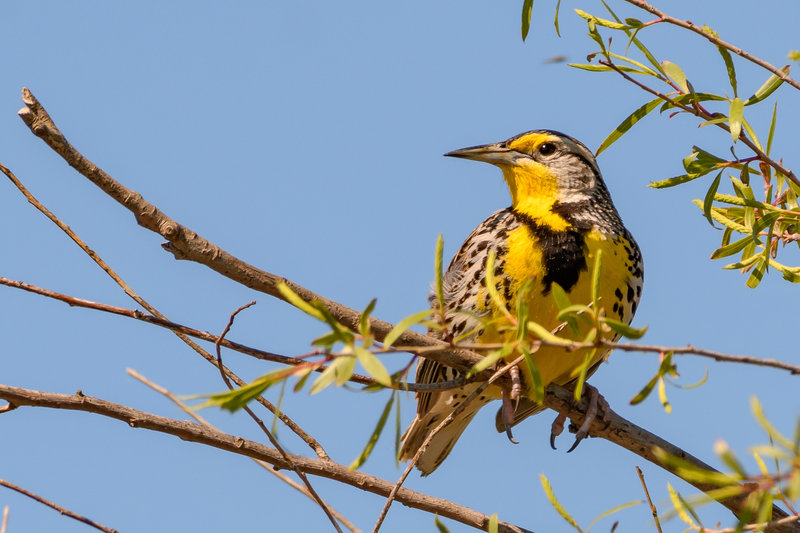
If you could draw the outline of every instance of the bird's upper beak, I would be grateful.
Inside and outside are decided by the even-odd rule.
[[[445,156],[462,158],[485,162],[497,165],[506,165],[513,164],[520,153],[514,150],[508,148],[505,142],[499,142],[499,143],[470,147],[452,151],[445,154]]]

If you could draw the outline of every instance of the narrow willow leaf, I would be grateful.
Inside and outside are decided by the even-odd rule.
[[[529,32],[532,14],[533,0],[524,0],[523,5],[522,13],[521,26],[522,40],[525,41]]]
[[[756,220],[752,226],[752,235],[754,240],[758,238],[758,234],[765,229],[770,228],[776,223],[778,218],[782,216],[782,213],[776,211],[772,211],[762,215],[758,220]]]
[[[571,303],[568,296],[562,287],[557,283],[553,282],[551,285],[551,293],[557,306],[560,311],[564,311],[563,310],[571,305]]]
[[[568,66],[579,69],[589,71],[598,71],[596,72],[604,71],[608,71],[612,70],[611,67],[605,66],[606,65],[585,64],[568,63]]]
[[[500,295],[497,289],[497,285],[495,275],[495,263],[496,257],[494,249],[492,248],[486,261],[486,288],[489,293],[490,299],[497,309],[500,312],[508,318],[511,319],[513,318],[508,310],[505,302]]]
[[[702,207],[704,215],[712,227],[716,227],[714,224],[711,211],[714,197],[717,191],[723,171],[720,171],[715,178],[705,196]]]
[[[742,124],[744,128],[748,135],[759,150],[763,151],[763,147],[758,138],[754,130],[747,120],[743,118],[742,120]]]
[[[310,304],[306,302],[289,287],[284,282],[280,282],[276,285],[278,290],[287,301],[287,302],[313,317],[321,320],[325,320],[321,312]]]
[[[392,382],[391,377],[382,362],[378,359],[376,355],[369,351],[359,346],[355,346],[354,351],[359,362],[369,375],[375,379],[380,384],[386,387],[392,387]]]
[[[287,369],[280,369],[264,375],[241,387],[236,388],[232,390],[209,395],[207,401],[197,407],[202,408],[213,406],[232,412],[239,410],[251,401],[259,396],[269,387],[287,376]]]
[[[800,51],[796,50],[791,50],[787,55],[788,59],[796,61],[800,61]]]
[[[365,338],[370,336],[369,317],[374,310],[378,299],[373,298],[368,304],[364,311],[361,314],[359,318],[359,330],[361,335]]]
[[[557,35],[560,37],[559,20],[559,16],[561,0],[558,0],[556,5],[554,19],[554,24]]]
[[[445,305],[444,303],[443,284],[443,238],[441,232],[437,239],[435,254],[435,266],[436,294],[440,312],[443,313]]]
[[[770,126],[768,136],[766,154],[768,155],[770,154],[773,140],[776,123],[777,109],[777,100],[774,104],[773,112]]]
[[[728,229],[734,230],[743,233],[747,233],[747,228],[729,219],[722,213],[723,209],[721,208],[712,207],[711,214],[712,219],[723,224]],[[703,203],[698,199],[691,201],[702,210],[704,207]],[[723,238],[723,246],[730,241],[726,242],[725,238]]]
[[[754,254],[747,258],[731,264],[724,266],[723,269],[732,270],[744,268],[748,267],[753,264],[757,261],[762,258],[761,254]]]
[[[743,108],[744,104],[741,98],[736,97],[731,101],[729,115],[729,126],[731,135],[734,142],[738,140],[741,133],[743,116]]]
[[[529,393],[534,401],[539,404],[543,403],[544,393],[544,387],[538,367],[531,353],[523,344],[521,347],[524,357],[532,378],[532,387]]]
[[[800,283],[800,268],[796,267],[788,267],[775,261],[771,259],[769,261],[769,266],[777,270],[782,273],[783,279],[793,283]]]
[[[765,463],[760,454],[756,452],[752,452],[753,457],[757,464],[762,475],[767,476],[769,475],[769,471]]]
[[[421,322],[429,316],[431,312],[430,310],[426,310],[418,312],[406,317],[396,324],[384,339],[383,343],[385,347],[389,347],[407,330],[412,326]]]
[[[528,323],[528,329],[538,338],[545,342],[545,343],[560,346],[571,346],[574,342],[564,339],[553,334],[548,330],[536,322],[530,321]]]
[[[584,383],[587,377],[588,370],[597,353],[597,348],[593,348],[585,354],[583,364],[577,369],[579,370],[574,387],[574,397],[576,401],[580,401],[582,396]],[[576,373],[573,370],[573,375]]]
[[[395,403],[396,407],[395,412],[394,451],[395,467],[399,466],[399,458],[403,434],[402,429],[401,403],[399,397],[400,391],[393,391],[393,395],[397,396],[397,400]],[[403,384],[407,385],[407,382],[403,381]]]
[[[609,52],[609,55],[612,57],[628,63],[636,67],[644,73],[653,76],[659,76],[658,72],[651,69],[642,63],[626,56],[621,55]],[[659,98],[660,101],[664,101],[662,100]]]
[[[446,526],[439,520],[439,516],[435,514],[434,522],[439,532],[440,533],[450,533]]]
[[[658,378],[658,391],[659,399],[664,409],[667,414],[671,414],[672,408],[666,394],[665,381],[663,378]]]
[[[751,396],[751,410],[754,416],[757,421],[771,438],[775,440],[780,444],[788,449],[793,449],[793,444],[775,428],[771,422],[767,419],[759,400],[758,400],[756,396]]]
[[[645,104],[637,109],[622,121],[607,137],[601,144],[594,155],[598,155],[610,146],[630,129],[634,125],[657,107],[660,103],[662,99],[658,98]]]
[[[753,242],[752,236],[749,235],[716,250],[711,255],[710,259],[717,259],[735,254],[744,249],[751,243]]]
[[[694,180],[706,174],[704,173],[700,174],[687,174],[649,183],[648,187],[659,189],[672,187],[681,184]]]
[[[771,95],[783,82],[781,78],[773,74],[768,79],[743,105],[751,105],[762,101]],[[791,69],[791,65],[786,65],[779,70],[784,74],[788,75]]]
[[[738,96],[737,89],[737,82],[735,69],[732,58],[728,50],[722,46],[718,46],[717,48],[723,59],[728,73],[730,84],[733,90],[734,96]]]
[[[599,309],[599,304],[600,282],[602,270],[602,249],[598,249],[594,259],[594,264],[591,282],[592,298],[594,309]]]
[[[682,499],[677,491],[668,483],[667,485],[672,504],[681,519],[682,520],[693,529],[698,529],[691,517],[689,515]]]
[[[317,378],[312,385],[310,390],[310,394],[316,394],[330,385],[336,379],[337,367],[342,365],[347,357],[338,357],[331,362],[331,363]]]
[[[764,523],[769,521],[772,519],[773,501],[773,495],[767,492],[764,492],[761,497],[761,499],[755,521],[757,523]],[[757,532],[760,529],[756,529]]]
[[[494,513],[490,516],[487,528],[487,533],[498,533],[498,513]]]
[[[369,457],[382,432],[391,410],[395,397],[392,393],[389,400],[386,404],[372,433],[367,443],[362,451],[359,455],[348,467],[349,470],[355,470],[364,464]]]
[[[635,500],[633,501],[627,502],[614,507],[602,513],[592,520],[590,524],[587,529],[587,531],[590,531],[594,524],[607,517],[622,510],[638,505],[643,504],[645,500]]]
[[[685,93],[689,93],[689,90],[686,76],[680,67],[676,64],[665,60],[661,62],[662,71]]]
[[[510,354],[513,349],[513,345],[507,344],[500,348],[492,351],[470,368],[466,375],[468,378],[485,370],[496,363],[496,362]]]
[[[636,405],[640,403],[646,399],[652,391],[655,386],[660,378],[660,374],[657,374],[652,378],[648,381],[648,383],[628,402],[632,405]]]
[[[587,13],[579,9],[575,9],[575,12],[582,18],[601,26],[606,27],[617,30],[625,29],[628,27],[626,25],[618,22],[614,22],[606,19],[602,19],[595,16]]]
[[[579,532],[583,533],[583,531],[575,520],[566,510],[557,499],[553,491],[550,483],[548,479],[544,474],[540,474],[539,477],[544,491],[548,499],[553,507],[564,520],[568,522],[571,526]]]
[[[633,339],[638,339],[642,337],[648,329],[647,326],[638,329],[630,326],[622,322],[613,319],[607,318],[603,318],[603,323],[607,325],[616,333],[623,337]]]
[[[756,288],[760,283],[763,278],[768,262],[763,260],[763,256],[759,256],[760,261],[758,261],[755,267],[752,271],[747,281],[746,282],[746,286],[750,288]]]

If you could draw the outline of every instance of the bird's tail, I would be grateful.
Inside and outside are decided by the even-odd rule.
[[[421,472],[424,477],[432,472],[442,463],[452,450],[457,441],[472,419],[484,403],[477,401],[472,402],[447,425],[434,435],[432,439],[417,461],[416,466]],[[430,411],[421,417],[417,415],[403,436],[403,443],[399,455],[400,461],[407,461],[412,459],[428,436],[445,418],[449,413]]]

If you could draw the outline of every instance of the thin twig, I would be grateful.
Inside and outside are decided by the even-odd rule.
[[[280,469],[289,469],[289,464],[277,450],[263,444],[208,428],[194,422],[177,420],[156,415],[89,396],[50,393],[19,388],[0,384],[0,398],[18,405],[73,410],[93,413],[122,421],[131,427],[146,429],[172,435],[184,440],[209,446],[232,453],[262,460]],[[293,463],[305,473],[334,480],[385,497],[391,492],[394,483],[349,468],[334,461],[288,454]],[[489,516],[444,499],[437,498],[408,489],[404,487],[397,492],[396,499],[405,505],[457,521],[475,528],[484,528]],[[499,528],[500,533],[523,533],[529,530],[501,521]]]
[[[644,479],[643,473],[640,467],[636,466],[636,470],[641,483],[648,503],[657,529],[658,533],[663,533],[662,530],[657,510],[651,499],[649,492]]]
[[[684,21],[671,16],[661,11],[644,0],[624,0],[627,2],[649,12],[655,16],[659,17],[660,21],[684,28],[701,36],[717,46],[724,48],[745,59],[767,70],[795,88],[800,90],[800,83],[770,63],[755,56],[740,48],[735,46],[706,31],[688,20]]]
[[[24,186],[8,168],[0,164],[0,169],[34,207],[42,213],[73,240],[101,269],[119,285],[128,296],[141,305],[153,315],[152,319],[160,321],[163,327],[170,323],[165,316],[138,294],[93,250],[66,224],[49,210],[32,194]],[[281,421],[311,447],[320,458],[328,458],[327,454],[320,444],[286,415],[282,413],[280,417]],[[216,363],[214,357],[189,338],[191,334],[178,328],[169,328],[186,344],[207,361],[212,364]],[[227,374],[240,386],[246,383],[226,367],[221,367],[220,371]],[[272,405],[260,396],[256,400],[269,410]],[[146,315],[139,313],[132,317],[143,320]],[[267,355],[265,351],[261,353]]]
[[[174,394],[162,386],[157,384],[133,369],[127,368],[126,372],[131,376],[150,388],[164,396],[178,406],[182,411],[202,425],[207,428],[220,431]],[[276,477],[313,501],[317,503],[307,488],[280,472],[275,470],[267,463],[261,460],[255,459],[251,459],[257,464],[270,474]],[[361,533],[361,531],[345,517],[335,509],[326,503],[331,512],[339,522],[354,533]]]
[[[8,520],[9,514],[9,506],[7,505],[5,506],[4,506],[2,523],[0,526],[0,533],[6,533],[7,531]]]
[[[284,458],[306,487],[312,498],[323,511],[338,533],[342,533],[341,529],[332,512],[326,503],[316,491],[307,477],[292,461],[288,454],[280,444],[275,436],[266,426],[262,420],[258,417],[248,405],[244,405],[243,409],[259,427],[269,440],[272,445]],[[229,390],[234,390],[234,386],[226,374],[223,370],[224,366],[222,360],[221,343],[231,328],[237,315],[242,311],[254,305],[256,301],[251,301],[250,303],[242,305],[233,312],[230,316],[228,322],[215,345],[217,360],[217,365],[220,369],[220,374],[223,381]],[[278,415],[277,409],[273,407],[269,410],[275,415]]]
[[[116,529],[109,528],[90,519],[73,512],[42,497],[21,487],[0,478],[0,485],[4,486],[43,504],[59,512],[59,513],[91,526],[106,533],[118,533]],[[3,530],[5,530],[7,517],[7,506],[4,513],[3,526]]]

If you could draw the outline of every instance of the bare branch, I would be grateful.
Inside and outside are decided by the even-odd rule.
[[[643,473],[640,467],[636,466],[636,470],[641,483],[648,503],[657,529],[658,533],[663,533],[662,530],[657,510],[651,499],[647,486],[644,479]]]
[[[0,485],[8,488],[39,502],[57,511],[61,514],[82,522],[106,533],[118,533],[116,529],[109,528],[90,519],[77,514],[42,497],[36,494],[5,480],[0,479]],[[7,519],[8,507],[6,507],[3,520],[3,531],[5,531]]]
[[[279,469],[287,469],[291,466],[278,451],[266,445],[224,433],[193,422],[172,419],[155,415],[89,396],[49,393],[0,385],[0,398],[20,406],[32,406],[89,412],[123,421],[132,427],[146,429],[176,436],[183,440],[203,444],[225,451],[265,461]],[[394,486],[391,482],[357,471],[352,471],[345,466],[333,461],[288,454],[293,464],[305,473],[334,480],[384,497],[388,496]],[[466,507],[402,487],[397,493],[396,499],[404,505],[451,519],[481,530],[486,530],[490,517]],[[525,529],[501,521],[499,531],[505,533],[531,533]]]

